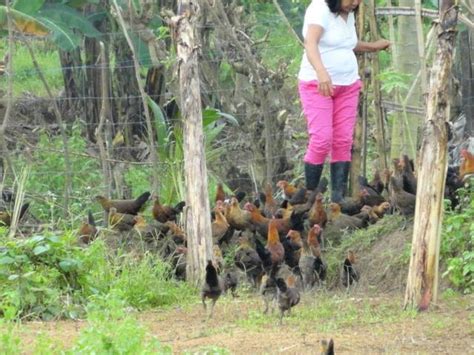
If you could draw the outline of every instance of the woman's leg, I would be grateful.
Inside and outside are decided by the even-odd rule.
[[[347,190],[347,183],[350,169],[351,153],[354,129],[357,117],[357,111],[359,95],[361,87],[361,80],[349,86],[341,86],[337,87],[334,94],[333,133],[333,137],[331,153],[331,179],[332,193],[331,198],[333,202],[338,202],[342,200]]]
[[[306,153],[304,158],[305,168],[306,188],[313,191],[318,185],[322,173],[324,162],[331,149],[332,137],[332,117],[333,107],[332,98],[320,95],[317,90],[317,81],[307,82],[299,81],[299,92],[304,114],[307,121],[307,127],[309,139]]]

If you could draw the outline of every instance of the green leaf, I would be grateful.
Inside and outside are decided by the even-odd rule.
[[[45,245],[39,245],[33,249],[33,254],[36,255],[40,255],[45,253],[49,251],[52,248],[47,244]]]
[[[30,242],[35,243],[42,241],[45,239],[45,236],[41,235],[37,235],[32,237],[29,239]]]
[[[79,263],[77,260],[71,259],[66,259],[59,262],[59,264],[60,268],[64,271],[66,272],[70,272],[78,269],[79,265]]]
[[[154,101],[147,95],[147,101],[154,115],[155,127],[157,134],[157,144],[158,148],[157,149],[160,156],[162,158],[167,155],[168,148],[170,137],[170,133],[169,128],[162,111],[158,104]]]
[[[9,281],[13,281],[19,278],[21,276],[17,274],[13,274],[9,276],[8,279]]]
[[[89,37],[97,37],[101,35],[101,34],[87,18],[77,11],[71,7],[60,4],[50,4],[41,9],[40,14],[42,17],[47,18],[54,22],[58,24],[64,24],[70,30],[74,29],[80,32]]]
[[[13,5],[12,8],[20,12],[25,14],[32,15],[36,14],[41,7],[42,7],[45,2],[45,0],[16,0]]]
[[[0,265],[4,265],[13,264],[15,261],[16,260],[9,256],[5,256],[1,258],[0,259]]]
[[[138,60],[141,66],[148,67],[152,64],[151,56],[149,50],[148,45],[135,34],[133,33],[129,33],[130,38],[134,47],[137,57]]]

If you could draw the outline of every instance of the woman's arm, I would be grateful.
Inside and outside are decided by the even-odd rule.
[[[373,52],[381,50],[384,50],[390,47],[390,41],[383,39],[378,40],[373,42],[369,42],[359,41],[354,49],[355,52]]]
[[[318,89],[319,93],[325,96],[331,96],[333,93],[333,88],[331,79],[327,71],[322,62],[320,53],[319,48],[319,42],[323,33],[324,29],[319,25],[313,25],[308,25],[308,30],[305,37],[305,44],[306,55],[309,61],[315,70],[318,80]]]

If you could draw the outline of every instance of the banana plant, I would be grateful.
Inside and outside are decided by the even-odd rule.
[[[15,0],[11,6],[10,11],[14,31],[27,35],[42,36],[50,36],[55,43],[63,50],[71,50],[80,45],[83,36],[93,37],[97,37],[102,34],[94,27],[92,23],[77,10],[86,4],[98,4],[100,0],[58,0],[54,1],[38,0]],[[0,4],[0,28],[4,31],[8,29],[7,12],[7,7]]]
[[[148,98],[148,102],[154,116],[155,127],[157,138],[157,151],[160,163],[163,167],[160,177],[160,196],[164,202],[169,202],[175,201],[184,197],[184,163],[183,132],[181,126],[177,125],[170,125],[166,119],[161,109],[152,99]],[[222,112],[213,108],[206,108],[203,112],[203,131],[205,142],[205,147],[206,161],[209,163],[217,160],[223,151],[224,147],[216,147],[215,140],[227,124],[238,125],[238,122],[234,116]],[[211,183],[218,180],[209,170],[208,172]]]

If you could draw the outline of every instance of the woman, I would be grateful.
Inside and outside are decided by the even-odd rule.
[[[309,141],[304,159],[306,185],[308,190],[314,190],[318,185],[326,158],[330,155],[331,189],[331,200],[338,203],[342,200],[346,189],[350,166],[353,131],[357,115],[358,98],[361,87],[361,83],[358,73],[358,64],[354,51],[367,52],[388,49],[390,42],[383,39],[372,42],[358,42],[355,26],[354,12],[362,0],[313,0],[306,12],[304,20],[303,33],[305,40],[305,51],[298,76],[300,97],[307,122]]]

